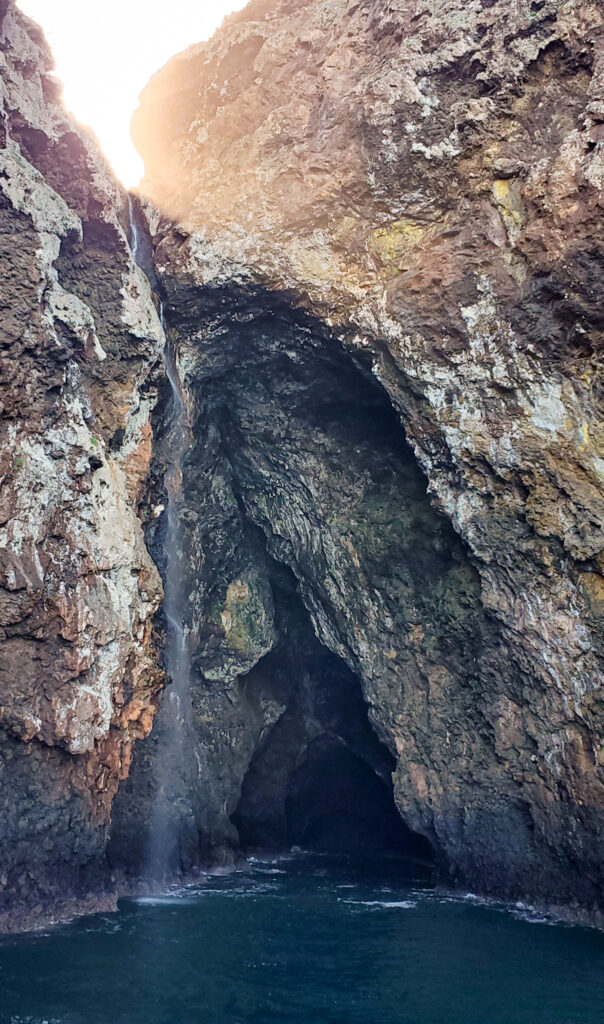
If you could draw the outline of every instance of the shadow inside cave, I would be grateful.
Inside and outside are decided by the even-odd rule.
[[[243,684],[248,700],[276,700],[284,709],[255,752],[243,782],[239,802],[231,818],[238,831],[241,850],[247,854],[282,852],[295,848],[308,852],[346,856],[370,865],[382,859],[396,860],[397,873],[410,877],[431,878],[435,864],[433,848],[426,838],[409,830],[395,806],[392,776],[397,761],[371,726],[359,679],[345,663],[318,641],[296,589],[296,580],[284,567],[274,565],[272,584],[281,641],[249,674]]]

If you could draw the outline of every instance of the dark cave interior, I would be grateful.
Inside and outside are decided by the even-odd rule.
[[[294,576],[281,566],[273,565],[272,582],[279,636],[277,646],[252,670],[243,684],[248,693],[270,687],[286,704],[285,710],[257,748],[242,785],[240,802],[232,816],[244,852],[264,850],[278,851],[296,847],[308,851],[350,855],[363,858],[396,857],[426,865],[433,861],[433,851],[427,839],[408,830],[395,807],[391,776],[396,760],[371,726],[359,680],[343,661],[317,641],[307,613],[297,593]]]

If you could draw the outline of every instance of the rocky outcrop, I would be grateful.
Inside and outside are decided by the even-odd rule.
[[[48,49],[38,28],[5,0],[0,5],[0,357],[2,420],[0,431],[0,691],[0,927],[23,927],[78,909],[91,909],[116,899],[103,862],[112,797],[128,772],[134,741],[150,732],[160,677],[151,645],[152,620],[161,596],[160,578],[146,550],[138,509],[152,450],[150,415],[157,389],[152,372],[164,339],[147,280],[134,265],[129,246],[128,200],[100,153],[95,139],[65,114]]]
[[[601,6],[590,0],[531,3],[394,0],[360,4],[337,0],[254,0],[210,41],[175,58],[149,83],[133,128],[146,164],[145,192],[160,213],[151,217],[156,266],[196,418],[197,447],[189,458],[183,509],[189,522],[191,612],[201,748],[211,753],[202,771],[218,803],[210,829],[224,837],[254,745],[272,728],[268,710],[259,717],[255,734],[235,724],[243,706],[240,680],[275,642],[266,557],[290,567],[318,638],[359,678],[374,726],[396,757],[395,799],[407,826],[430,839],[448,876],[486,892],[536,900],[597,921],[603,905],[604,710],[602,702],[603,466],[600,382],[602,303],[602,185],[604,178],[604,56]]]

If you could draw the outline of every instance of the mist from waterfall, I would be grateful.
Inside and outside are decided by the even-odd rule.
[[[169,682],[162,695],[155,726],[158,749],[155,793],[146,838],[145,876],[149,881],[163,882],[178,873],[180,866],[178,852],[180,808],[187,787],[184,745],[191,718],[190,682],[191,668],[190,642],[186,622],[185,564],[183,559],[181,513],[182,509],[182,468],[184,457],[192,445],[192,435],[187,398],[178,368],[176,355],[167,334],[163,304],[160,299],[160,318],[166,337],[163,355],[165,373],[170,386],[171,398],[167,417],[168,425],[164,441],[164,455],[166,466],[164,481],[166,497],[164,547],[164,592],[163,611],[166,622],[166,638],[164,652],[164,665]],[[133,258],[141,270],[142,239],[132,200],[128,198]]]

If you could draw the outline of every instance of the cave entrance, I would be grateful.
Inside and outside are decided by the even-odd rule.
[[[404,823],[395,805],[392,780],[395,758],[373,729],[359,679],[345,663],[318,641],[298,594],[293,576],[282,567],[275,567],[273,583],[280,639],[276,647],[251,671],[243,683],[246,699],[259,703],[276,702],[282,711],[255,752],[243,782],[239,803],[231,818],[238,831],[241,848],[246,853],[288,850],[295,847],[307,852],[338,854],[374,861],[381,858],[396,858],[402,871],[413,876],[430,869],[434,862],[432,847],[426,838],[411,831]]]
[[[184,746],[185,780],[174,826],[181,864],[228,861],[234,851],[287,851],[293,846],[324,853],[353,854],[375,862],[384,855],[410,867],[406,877],[418,878],[417,864],[432,866],[435,857],[427,839],[408,830],[395,804],[392,775],[397,766],[401,796],[440,857],[429,808],[422,808],[403,764],[395,764],[396,747],[405,739],[411,757],[438,758],[444,723],[429,705],[432,679],[473,679],[482,639],[480,580],[450,522],[432,507],[425,480],[393,404],[376,376],[380,366],[368,350],[349,352],[325,324],[317,323],[270,294],[225,289],[199,298],[179,285],[165,299],[167,322],[189,395],[193,443],[183,459],[180,516],[183,613],[191,643],[191,734]],[[152,738],[139,752],[123,793],[129,842],[135,842],[163,763],[172,757],[162,744],[162,708]],[[162,401],[156,415],[153,509],[164,507],[162,487],[171,426],[171,402]],[[158,566],[166,575],[166,515],[148,516],[146,539]],[[465,718],[472,720],[475,690],[469,685]],[[439,729],[427,728],[433,713]]]
[[[395,809],[391,785],[337,736],[325,735],[313,741],[306,752],[305,759],[290,780],[286,802],[286,822],[288,842],[293,846],[315,851],[371,857],[389,855],[431,857],[430,847],[423,838],[410,833]]]

